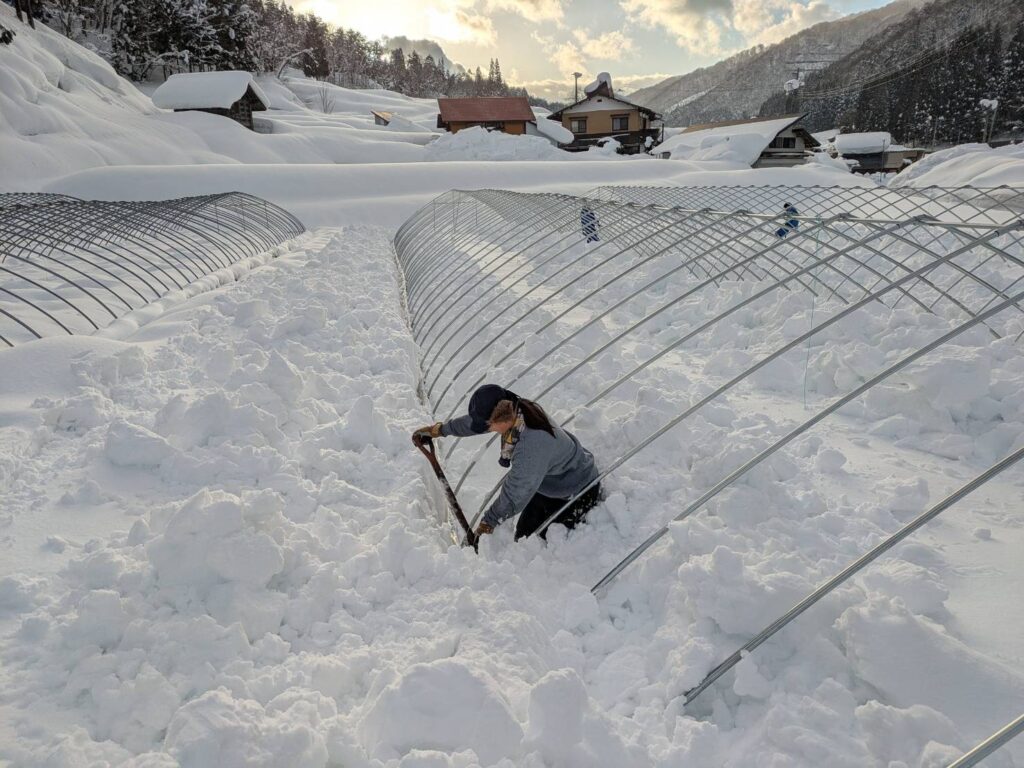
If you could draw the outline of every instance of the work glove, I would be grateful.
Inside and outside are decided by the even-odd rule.
[[[478,537],[485,534],[489,534],[493,532],[494,528],[493,526],[485,522],[481,521],[478,526],[475,532]]]
[[[441,437],[441,432],[442,422],[438,422],[432,425],[421,427],[415,430],[412,435],[412,439],[415,444],[421,443],[428,439],[435,439]]]

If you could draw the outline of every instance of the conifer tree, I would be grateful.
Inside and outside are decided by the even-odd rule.
[[[142,0],[120,0],[113,10],[111,50],[113,65],[118,72],[136,81],[145,79],[154,65],[155,55],[152,46],[152,36],[150,32],[149,17],[151,9],[151,4]]]

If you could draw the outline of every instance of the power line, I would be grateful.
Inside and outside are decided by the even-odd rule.
[[[958,51],[963,50],[977,41],[980,32],[975,32],[970,39],[964,40],[961,44],[948,46],[937,50],[931,50],[914,58],[894,72],[881,75],[874,75],[833,88],[817,91],[804,92],[799,94],[801,99],[811,99],[824,98],[873,89],[899,79]]]

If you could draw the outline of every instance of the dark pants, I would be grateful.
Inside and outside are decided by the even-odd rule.
[[[519,516],[516,526],[515,540],[530,536],[553,514],[563,507],[568,500],[550,497],[536,493]],[[586,514],[600,502],[600,482],[579,497],[552,522],[563,525],[570,530],[585,519]],[[547,528],[539,535],[546,539]]]

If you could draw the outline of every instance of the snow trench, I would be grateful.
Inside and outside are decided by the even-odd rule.
[[[497,270],[468,259],[462,277],[401,274],[383,228],[320,229],[244,279],[176,306],[125,340],[50,339],[4,352],[21,370],[52,371],[52,359],[72,360],[69,378],[56,385],[15,377],[0,394],[0,430],[15,448],[0,464],[7,527],[16,534],[41,514],[54,528],[42,545],[29,535],[6,536],[2,546],[65,564],[56,575],[24,567],[0,577],[0,756],[16,765],[361,766],[380,768],[703,765],[944,766],[1022,709],[1017,660],[965,642],[948,600],[955,561],[934,540],[911,539],[774,638],[688,708],[679,697],[743,640],[988,461],[1021,444],[1024,367],[1014,344],[979,331],[772,457],[671,532],[600,601],[589,590],[598,576],[683,506],[804,417],[803,382],[811,408],[946,328],[957,318],[876,303],[778,366],[702,410],[608,479],[605,499],[580,530],[514,544],[508,525],[484,540],[479,555],[451,543],[443,499],[408,435],[412,429],[465,407],[459,397],[480,374],[509,376],[550,347],[537,330],[556,315],[540,309],[490,348],[431,413],[419,394],[448,383],[429,362],[436,349],[409,330],[428,322],[460,343],[498,316],[509,324],[520,314],[507,304],[537,285],[508,275],[535,257],[503,245]],[[570,427],[606,463],[771,345],[794,337],[828,306],[795,289],[739,312],[734,323],[654,366],[603,404],[582,411]],[[756,279],[723,280],[539,400],[562,418],[677,333],[751,295]],[[566,342],[555,358],[513,386],[527,397],[674,291],[661,285]],[[1022,483],[1019,471],[972,496],[970,521],[986,518],[993,552],[1020,529],[1012,514]],[[536,290],[540,296],[580,274],[573,302],[608,279],[579,242],[571,252],[591,260]],[[488,452],[459,492],[468,513],[474,512],[501,471]],[[402,298],[428,287],[439,300],[465,276],[481,283],[462,299],[446,298],[462,321]],[[76,538],[58,533],[91,514],[126,530]],[[479,231],[453,251],[449,242],[420,245],[464,257],[496,244]],[[460,477],[479,442],[444,447],[450,476]],[[583,304],[564,315],[580,329],[595,312]],[[1011,744],[989,760],[1005,768],[1019,755]],[[633,288],[659,273],[636,271]]]

